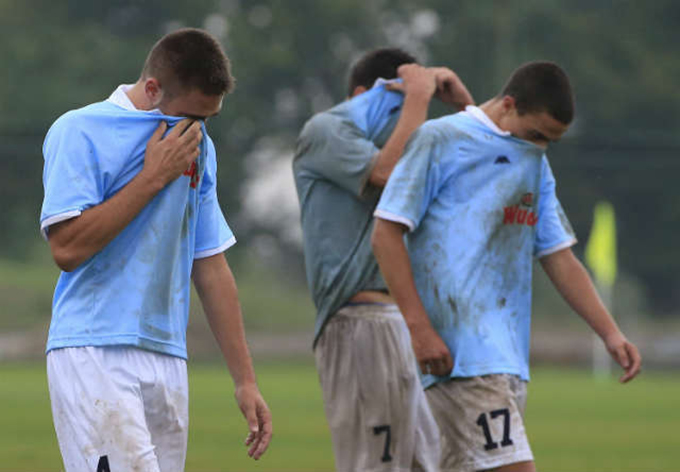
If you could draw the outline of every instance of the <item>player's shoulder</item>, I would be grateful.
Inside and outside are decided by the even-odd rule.
[[[322,150],[333,149],[336,145],[340,146],[347,141],[361,137],[360,131],[351,120],[346,112],[345,108],[340,105],[316,114],[309,119],[305,124],[297,140],[295,154],[294,163],[300,164],[302,162],[306,161],[305,157],[312,157],[318,152],[326,152]]]
[[[304,139],[314,140],[317,139],[323,139],[331,133],[338,131],[339,127],[346,126],[350,124],[346,113],[343,112],[343,107],[336,106],[328,110],[316,114],[307,121],[303,127],[300,137]]]
[[[428,120],[422,124],[414,134],[415,139],[433,144],[445,144],[449,142],[454,142],[462,138],[468,138],[469,132],[460,118],[460,113],[455,114],[448,115],[438,118]]]
[[[95,103],[76,109],[70,110],[63,114],[54,122],[50,128],[50,133],[61,132],[67,130],[86,130],[100,121],[111,117],[115,111],[112,104],[105,101]]]

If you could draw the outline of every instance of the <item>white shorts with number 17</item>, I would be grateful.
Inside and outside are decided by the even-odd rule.
[[[492,374],[470,378],[455,378],[432,386],[426,392],[430,405],[439,425],[442,437],[442,459],[441,472],[472,472],[492,469],[520,462],[534,461],[528,441],[523,421],[527,395],[527,383],[516,376],[505,374]]]
[[[54,424],[66,472],[180,472],[184,470],[187,444],[188,412],[188,388],[186,363],[183,359],[151,352],[131,347],[78,347],[58,349],[49,352],[47,356],[47,369]]]

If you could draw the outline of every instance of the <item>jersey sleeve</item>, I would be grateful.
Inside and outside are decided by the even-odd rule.
[[[49,226],[80,215],[86,209],[99,204],[104,200],[104,188],[97,154],[95,148],[82,123],[72,115],[65,115],[54,123],[48,132],[43,145],[44,166],[43,175],[44,196],[40,218],[40,227],[43,237],[47,238]]]
[[[358,196],[362,195],[368,182],[369,177],[379,151],[375,144],[365,136],[361,130],[350,122],[331,116],[323,116],[319,115],[307,124],[298,141],[296,154],[301,166],[307,171],[326,179],[338,186]]]
[[[556,182],[549,164],[547,158],[543,155],[539,201],[538,206],[538,218],[537,229],[534,244],[534,256],[539,258],[572,246],[577,242],[573,229],[556,195]]]
[[[208,257],[223,252],[236,243],[235,237],[227,223],[218,201],[216,180],[217,172],[217,166],[215,148],[211,139],[206,135],[205,143],[207,150],[206,166],[200,188],[200,200],[197,221],[194,258],[198,259]]]
[[[390,176],[384,190],[374,215],[379,218],[403,224],[413,231],[418,227],[432,202],[438,193],[442,179],[437,157],[438,147],[436,143],[436,136],[422,126],[411,138],[403,155]]]

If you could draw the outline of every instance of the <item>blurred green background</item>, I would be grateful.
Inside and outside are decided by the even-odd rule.
[[[163,34],[183,26],[203,27],[219,38],[232,61],[238,89],[226,99],[222,114],[207,124],[218,150],[220,200],[240,243],[226,253],[238,281],[249,340],[263,388],[274,410],[277,432],[270,454],[255,465],[239,449],[246,429],[233,407],[229,381],[197,303],[193,306],[188,336],[192,368],[192,428],[187,471],[249,470],[332,471],[332,455],[311,354],[314,309],[306,291],[296,198],[290,166],[295,139],[304,121],[345,98],[348,66],[365,50],[387,45],[404,47],[426,64],[451,66],[480,102],[495,94],[515,67],[527,60],[548,59],[560,63],[570,75],[577,96],[577,118],[569,133],[549,151],[560,197],[581,243],[574,250],[581,256],[590,231],[594,203],[605,198],[614,204],[619,232],[619,274],[613,297],[613,314],[644,355],[646,373],[631,385],[617,386],[612,379],[596,380],[589,373],[593,336],[559,298],[540,271],[536,271],[532,362],[538,366],[530,390],[527,425],[540,471],[677,471],[680,452],[678,404],[680,353],[680,188],[677,184],[680,144],[680,2],[673,0],[632,1],[578,0],[420,0],[262,0],[111,0],[0,0],[0,194],[4,214],[0,245],[0,471],[56,471],[61,469],[49,412],[43,357],[53,289],[58,272],[37,229],[41,201],[42,141],[50,124],[65,111],[107,98],[118,84],[135,82],[148,49]],[[450,111],[437,103],[430,109],[433,117]]]

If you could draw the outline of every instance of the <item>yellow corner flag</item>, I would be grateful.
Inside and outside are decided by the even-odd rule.
[[[616,225],[614,209],[611,203],[604,201],[599,201],[594,208],[594,215],[592,229],[585,250],[585,258],[595,277],[599,283],[608,287],[612,287],[615,281],[617,272],[616,229]]]

